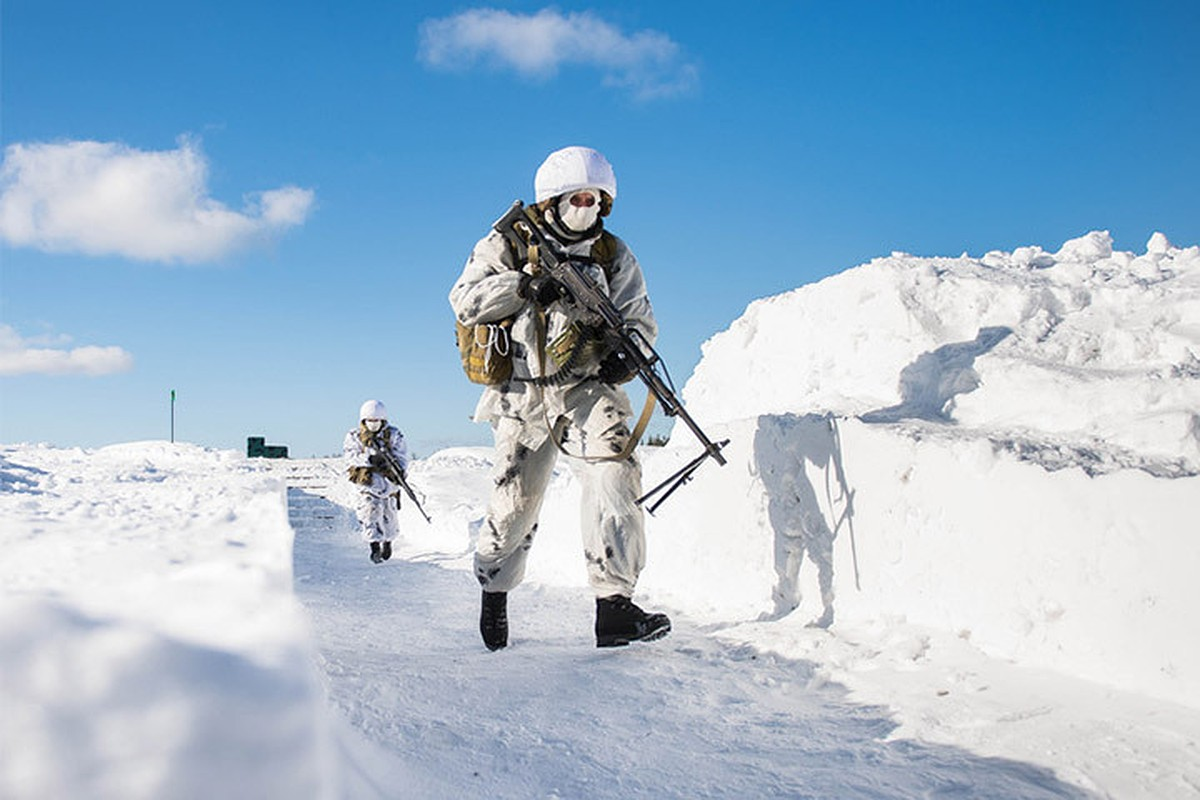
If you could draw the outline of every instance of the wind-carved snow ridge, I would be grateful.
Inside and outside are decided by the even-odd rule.
[[[1157,478],[1186,478],[1200,474],[1195,463],[1183,457],[1174,458],[1147,456],[1098,438],[1078,439],[1054,435],[1039,435],[1035,432],[997,429],[980,431],[914,418],[883,425],[895,435],[916,441],[966,442],[987,441],[994,452],[1007,454],[1020,461],[1036,465],[1049,472],[1075,468],[1092,478],[1124,470],[1140,470]],[[879,423],[878,419],[863,415],[862,422]]]
[[[0,456],[0,493],[38,493],[38,476],[45,475],[45,471],[26,465],[16,463],[3,456]]]
[[[1196,466],[1184,458],[1169,459],[1146,457],[1124,448],[1110,446],[1099,440],[1088,443],[1056,441],[1048,439],[1039,441],[1029,437],[1004,439],[990,434],[988,439],[997,450],[1009,453],[1020,460],[1036,464],[1049,471],[1078,468],[1091,477],[1108,474],[1127,469],[1137,469],[1159,478],[1183,478],[1200,474]]]
[[[950,414],[956,396],[974,391],[980,386],[981,381],[973,366],[975,359],[991,350],[1013,331],[1000,325],[981,329],[974,340],[943,345],[932,352],[924,353],[900,372],[899,389],[902,400],[900,404],[862,414],[861,419],[868,422],[892,422],[912,418],[947,422],[952,421]]]
[[[922,354],[901,370],[899,381],[901,403],[861,414],[858,419],[871,423],[896,423],[912,420],[955,425],[953,414],[959,396],[975,392],[983,382],[974,367],[975,359],[991,351],[1014,331],[1001,325],[981,328],[974,340],[946,344]],[[1085,437],[1077,442],[1062,436],[1039,436],[1034,432],[995,430],[985,434],[996,450],[1009,453],[1021,460],[1037,464],[1050,471],[1076,467],[1093,477],[1123,469],[1141,469],[1156,477],[1179,478],[1198,474],[1198,468],[1184,457],[1168,458],[1142,455],[1129,448],[1110,443],[1098,437]],[[1194,379],[1200,375],[1190,362],[1185,362],[1151,375],[1153,379],[1173,378]],[[922,428],[900,427],[907,436],[919,436],[933,426]],[[1200,417],[1192,413],[1189,427],[1195,439]],[[970,430],[954,432],[962,436],[980,435]]]

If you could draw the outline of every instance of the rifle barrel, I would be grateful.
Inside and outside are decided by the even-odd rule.
[[[374,438],[373,443],[385,462],[395,481],[408,496],[428,523],[432,523],[432,519],[422,506],[414,491],[408,483],[404,475],[404,471],[399,464],[389,447],[380,443],[378,438]]]

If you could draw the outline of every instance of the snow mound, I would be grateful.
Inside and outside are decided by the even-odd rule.
[[[334,769],[324,692],[315,672],[309,625],[292,591],[292,532],[288,523],[283,483],[234,453],[165,442],[139,442],[90,450],[0,446],[0,586],[0,700],[5,722],[0,728],[0,797],[236,797],[323,796],[332,785]]]
[[[997,445],[1054,469],[1077,464],[1097,473],[1135,466],[1170,476],[1200,473],[1200,247],[1176,248],[1157,232],[1142,255],[1114,251],[1108,232],[1092,232],[1049,254],[1036,245],[974,258],[923,258],[896,253],[791,292],[751,303],[742,317],[704,345],[702,361],[683,392],[692,416],[709,421],[730,421],[770,413],[831,412],[877,422],[920,420],[954,424],[959,431],[992,439]]]
[[[1200,642],[1183,634],[1195,606],[1200,543],[1192,533],[1200,511],[1200,247],[1178,248],[1156,233],[1141,256],[1114,251],[1109,233],[1101,231],[1067,242],[1054,254],[1034,246],[972,258],[923,258],[897,253],[788,293],[754,302],[738,320],[706,343],[702,361],[684,389],[686,407],[713,440],[731,439],[724,468],[710,462],[650,522],[651,547],[668,541],[670,553],[651,554],[642,587],[716,625],[798,616],[812,626],[895,618],[956,633],[993,655],[1200,707]],[[646,483],[650,487],[697,454],[696,441],[678,424],[666,449],[646,456]]]
[[[726,467],[708,464],[649,521],[651,556],[640,586],[663,600],[717,626],[755,620],[794,620],[818,627],[892,619],[952,632],[992,655],[1164,699],[1200,707],[1200,643],[1186,634],[1196,601],[1195,576],[1200,567],[1200,544],[1189,526],[1200,514],[1200,476],[1166,480],[1132,468],[1094,477],[1077,468],[1051,472],[992,447],[988,440],[965,438],[926,423],[892,427],[814,414],[781,414],[710,426],[709,435],[729,439]],[[668,474],[696,454],[690,442],[673,443],[647,462],[648,482]]]
[[[434,453],[422,461],[423,467],[427,469],[450,470],[454,469],[471,470],[482,469],[486,470],[491,468],[493,460],[493,449],[489,447],[477,447],[453,447],[440,450]]]

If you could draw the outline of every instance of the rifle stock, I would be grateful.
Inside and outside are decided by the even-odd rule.
[[[690,480],[693,473],[707,457],[724,466],[726,460],[721,452],[729,440],[713,443],[684,408],[675,390],[660,356],[640,330],[627,322],[608,296],[586,273],[582,265],[563,253],[557,245],[545,236],[520,199],[516,200],[504,215],[493,224],[493,228],[519,247],[537,246],[538,267],[561,283],[569,295],[563,300],[583,309],[594,317],[610,344],[654,396],[667,416],[680,418],[702,445],[705,452],[635,502],[640,505],[662,490],[666,493],[646,509],[651,513],[680,486]]]

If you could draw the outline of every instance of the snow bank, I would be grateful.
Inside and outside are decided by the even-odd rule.
[[[712,428],[717,435],[731,438],[726,468],[704,467],[682,496],[662,506],[650,524],[652,555],[641,588],[711,623],[780,619],[793,612],[816,625],[824,612],[818,577],[822,565],[830,571],[836,621],[897,619],[952,631],[988,653],[1189,705],[1200,705],[1200,647],[1186,632],[1197,601],[1194,576],[1200,564],[1200,544],[1186,522],[1200,516],[1200,478],[1162,479],[1132,468],[1094,477],[1077,468],[1051,472],[993,448],[987,440],[947,437],[927,426],[905,430],[817,416],[768,415]],[[691,456],[683,446],[665,451],[651,463],[655,477]]]
[[[1142,256],[1113,251],[1108,232],[1093,232],[1050,254],[1037,247],[1021,247],[1012,253],[992,252],[981,258],[923,258],[897,253],[785,294],[753,302],[740,319],[705,344],[701,363],[684,390],[688,408],[698,420],[728,421],[772,413],[834,412],[880,422],[923,419],[955,424],[958,429],[979,430],[1044,451],[1060,444],[1094,451],[1099,471],[1133,465],[1172,474],[1195,474],[1200,462],[1200,247],[1176,248],[1156,233]]]
[[[1200,496],[1200,248],[1177,249],[1156,233],[1143,256],[1113,252],[1108,233],[1098,232],[1067,243],[1053,255],[1035,247],[953,259],[893,255],[783,295],[757,301],[728,329],[705,343],[703,360],[683,391],[688,409],[713,438],[730,438],[727,467],[708,464],[650,523],[651,557],[642,588],[717,623],[780,618],[804,600],[806,618],[825,625],[819,565],[833,574],[825,596],[836,619],[892,616],[951,630],[994,654],[1200,707],[1200,643],[1186,633],[1199,598],[1200,544],[1194,534]],[[647,458],[647,484],[667,474],[697,452],[689,431],[679,425],[668,448]]]
[[[308,624],[291,588],[291,542],[282,481],[265,477],[233,454],[153,441],[90,451],[0,447],[0,551],[0,676],[0,795],[7,797],[328,797],[333,782],[324,694],[314,671]]]

